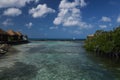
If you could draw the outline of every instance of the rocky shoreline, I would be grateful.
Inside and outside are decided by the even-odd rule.
[[[17,43],[7,44],[0,44],[0,57],[6,55],[14,54],[15,53],[19,52],[19,50],[17,50],[14,46],[22,44],[26,44],[30,42],[19,42],[21,43]]]
[[[8,44],[0,44],[0,55],[3,55],[8,52],[10,47],[12,46]]]
[[[22,32],[16,31],[11,30],[5,31],[1,29],[0,30],[0,56],[5,54],[9,52],[9,51],[12,47],[12,45],[18,45],[22,44],[29,43],[28,38],[28,36],[21,33]]]

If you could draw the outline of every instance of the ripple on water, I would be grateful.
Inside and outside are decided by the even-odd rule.
[[[37,72],[38,69],[33,65],[29,65],[21,62],[16,62],[12,67],[8,68],[2,68],[1,72],[0,73],[0,80],[27,80],[32,78],[36,76]]]
[[[88,58],[85,54],[85,52],[81,46],[82,46],[81,42],[80,44],[76,42],[59,41],[57,42],[44,41],[42,42],[37,42],[19,46],[17,47],[21,50],[20,54],[22,54],[17,58],[19,62],[16,62],[12,67],[8,68],[0,68],[2,70],[0,73],[0,80],[115,80],[114,77],[111,72],[101,67],[99,64],[95,63]]]

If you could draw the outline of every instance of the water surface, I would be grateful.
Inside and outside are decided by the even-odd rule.
[[[92,57],[86,52],[82,46],[85,44],[81,41],[34,41],[31,43],[22,45],[14,46],[20,51],[13,54],[5,56],[4,57],[0,59],[0,80],[120,80],[119,75],[120,77],[120,70],[119,66],[113,66],[107,63],[102,63],[105,61],[100,61],[98,58]]]

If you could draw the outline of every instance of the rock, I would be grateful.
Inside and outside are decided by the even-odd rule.
[[[9,46],[8,44],[1,44],[0,47],[0,54],[4,54],[8,52]]]

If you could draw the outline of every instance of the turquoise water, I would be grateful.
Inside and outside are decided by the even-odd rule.
[[[34,41],[34,42],[27,44],[15,46],[19,51],[14,53],[11,53],[11,55],[7,55],[0,59],[0,80],[120,80],[119,75],[120,77],[120,68],[115,66],[114,67],[110,64],[107,62],[108,64],[100,62],[101,61],[97,58],[90,56],[87,53],[82,46],[85,44],[81,41],[73,42],[75,41]]]

